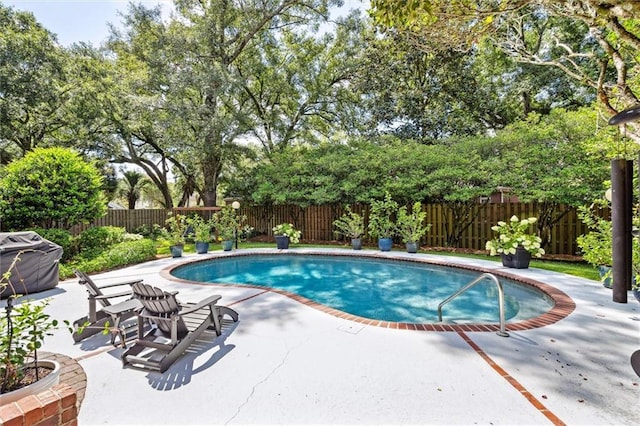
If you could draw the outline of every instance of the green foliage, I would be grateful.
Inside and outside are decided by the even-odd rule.
[[[172,245],[184,245],[188,225],[185,216],[178,214],[169,214],[169,216],[165,223],[166,223],[165,230],[165,234],[168,239]]]
[[[411,212],[409,212],[406,206],[400,207],[397,212],[396,226],[397,232],[402,238],[404,243],[412,243],[419,242],[422,237],[428,232],[431,227],[431,224],[425,224],[426,214],[422,209],[422,204],[419,202],[415,202],[412,206]]]
[[[589,91],[611,110],[617,105],[632,105],[638,101],[638,86],[633,77],[637,68],[636,47],[640,41],[640,29],[635,25],[640,12],[640,1],[603,2],[599,0],[569,1],[543,0],[504,0],[500,1],[466,0],[372,0],[372,15],[376,22],[412,38],[416,47],[425,51],[452,49],[466,51],[473,50],[482,41],[497,46],[524,66],[535,66],[544,74],[548,68],[555,68],[574,81],[582,91]],[[548,90],[546,96],[557,99],[558,90]],[[554,89],[563,89],[561,84]],[[512,74],[510,78],[519,79]]]
[[[104,215],[106,211],[106,203],[101,191],[102,178],[97,169],[90,163],[85,162],[77,153],[63,148],[38,148],[10,164],[3,171],[3,176],[0,180],[0,218],[4,226],[10,229],[23,229],[33,227],[53,228],[58,227],[66,229],[78,223],[87,223]]]
[[[18,386],[23,375],[23,367],[28,356],[37,361],[37,350],[41,348],[43,341],[50,331],[57,327],[59,322],[43,311],[49,303],[49,298],[38,302],[25,301],[17,306],[14,306],[14,296],[10,296],[6,301],[5,314],[0,317],[0,393],[4,393]],[[7,270],[0,278],[0,293],[7,286],[12,273],[23,252],[21,250],[14,258]]]
[[[69,95],[65,73],[65,51],[57,45],[54,35],[37,22],[32,14],[16,10],[0,4],[0,105],[0,158],[4,164],[6,158],[21,156],[48,140],[53,139],[65,120],[63,110]]]
[[[583,206],[579,208],[579,218],[589,227],[590,231],[586,234],[582,235],[577,238],[577,244],[581,248],[583,260],[596,267],[601,266],[611,266],[613,261],[612,248],[612,225],[611,221],[598,216],[595,213],[591,208]]]
[[[352,211],[350,206],[345,206],[345,214],[344,214],[333,222],[337,232],[353,239],[361,238],[365,231],[364,222],[364,218],[359,214]]]
[[[521,247],[530,252],[532,256],[540,257],[546,252],[541,247],[541,239],[536,235],[528,233],[530,226],[536,222],[537,218],[533,217],[521,220],[515,215],[510,218],[509,222],[500,221],[497,225],[493,226],[492,230],[498,234],[498,237],[486,242],[486,248],[492,256],[499,254],[515,254],[518,247]]]
[[[392,199],[390,194],[386,193],[383,200],[372,200],[370,204],[371,205],[368,225],[369,233],[372,237],[383,238],[392,238],[396,229],[396,225],[393,218],[398,209],[398,203]]]
[[[76,241],[68,230],[53,228],[46,229],[42,228],[32,228],[31,230],[37,233],[43,238],[59,245],[62,247],[63,251],[62,262],[67,261],[72,258],[77,254],[77,248]]]
[[[85,257],[90,258],[96,256],[94,255],[108,249],[112,245],[122,242],[125,238],[126,230],[120,227],[106,226],[98,226],[96,227],[88,228],[80,233],[77,238],[77,244],[79,252]]]
[[[145,178],[143,174],[136,171],[128,170],[123,172],[123,177],[120,184],[119,195],[123,197],[127,200],[128,209],[135,209],[136,202],[142,197],[143,190],[152,182]]]
[[[194,236],[194,241],[199,242],[209,243],[211,240],[211,233],[213,224],[213,220],[207,221],[200,215],[194,215],[186,219],[188,226],[193,230]]]
[[[164,228],[157,224],[150,226],[144,224],[137,227],[133,230],[134,234],[142,235],[143,237],[148,238],[152,240],[156,240],[164,235]]]
[[[244,216],[240,216],[230,205],[226,205],[213,215],[212,219],[212,223],[220,240],[233,240],[241,230],[243,222],[247,218]]]
[[[120,267],[143,262],[154,259],[156,255],[156,246],[153,240],[146,239],[127,241],[116,244],[98,254],[93,258],[83,258],[75,260],[60,266],[60,274],[61,278],[73,277],[73,269],[83,270],[88,273],[96,272],[114,269]]]
[[[293,244],[299,243],[302,234],[300,230],[295,229],[292,223],[283,223],[273,227],[272,230],[275,236],[285,236],[289,237],[289,241]]]

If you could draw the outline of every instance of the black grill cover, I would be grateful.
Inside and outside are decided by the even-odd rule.
[[[19,259],[12,270],[7,287],[1,292],[0,297],[5,298],[15,294],[27,295],[47,290],[57,286],[59,277],[59,264],[63,251],[62,247],[43,238],[35,232],[26,231],[24,232],[0,233],[0,274],[4,274],[10,267],[15,257],[19,254]],[[3,286],[7,281],[3,280]]]

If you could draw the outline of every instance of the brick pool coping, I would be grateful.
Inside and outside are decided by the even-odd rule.
[[[306,250],[278,250],[268,251],[264,250],[214,253],[210,256],[201,259],[189,260],[168,267],[160,271],[160,275],[165,279],[176,282],[194,285],[222,285],[257,289],[263,292],[230,304],[234,305],[267,292],[277,293],[290,298],[302,304],[339,318],[367,325],[385,328],[420,331],[451,332],[498,332],[500,328],[499,324],[491,323],[482,323],[478,324],[420,323],[395,322],[370,319],[351,314],[326,306],[302,296],[287,291],[264,286],[248,284],[232,284],[206,283],[178,278],[170,273],[175,269],[190,264],[200,263],[222,258],[263,255],[304,255],[362,257],[376,259],[384,259],[392,261],[422,263],[468,270],[481,273],[488,273],[515,281],[538,289],[552,300],[553,306],[550,310],[534,318],[505,324],[506,331],[518,331],[534,329],[544,327],[555,323],[566,317],[574,311],[576,307],[575,303],[567,294],[551,285],[529,278],[516,275],[499,270],[423,257],[413,257],[409,258],[402,256],[392,257],[393,251],[383,255],[375,252],[367,253],[356,251],[316,251]]]

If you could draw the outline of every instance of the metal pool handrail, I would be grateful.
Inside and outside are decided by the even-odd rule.
[[[439,322],[442,322],[442,307],[458,296],[462,293],[475,285],[479,282],[486,278],[490,279],[496,284],[498,291],[499,314],[500,326],[500,330],[496,333],[500,336],[505,337],[509,336],[505,329],[504,299],[504,291],[502,285],[499,281],[496,276],[490,273],[484,273],[469,283],[441,302],[438,306],[438,318]]]

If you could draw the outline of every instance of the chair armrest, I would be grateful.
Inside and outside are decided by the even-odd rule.
[[[212,295],[193,305],[181,305],[180,315],[187,314],[198,310],[211,305],[215,305],[219,299],[223,296],[217,295]]]
[[[139,283],[143,281],[143,279],[139,279],[135,280],[129,281],[100,285],[96,285],[99,289],[114,287],[126,285],[131,285],[137,283]]]
[[[130,296],[132,295],[132,291],[124,291],[126,292],[113,293],[95,296],[91,296],[88,298],[92,299],[101,300],[105,300],[117,297]]]

